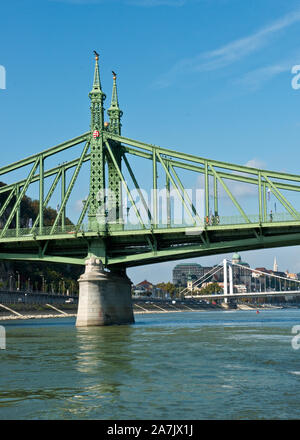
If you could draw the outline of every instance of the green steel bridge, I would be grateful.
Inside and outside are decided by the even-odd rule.
[[[121,119],[123,113],[119,106],[116,77],[114,73],[111,104],[107,112],[109,121],[104,120],[104,102],[106,97],[101,86],[98,59],[96,54],[93,86],[89,95],[91,103],[91,119],[90,130],[72,139],[0,168],[0,180],[5,183],[0,188],[0,259],[67,263],[84,265],[87,257],[96,256],[107,269],[123,270],[128,267],[181,259],[246,250],[296,245],[300,245],[300,214],[297,209],[297,197],[300,191],[300,175],[291,174],[243,166],[205,158],[161,147],[121,136]],[[36,191],[36,216],[24,225],[22,204],[26,195],[31,195]],[[87,195],[75,220],[68,213],[70,201],[84,185],[85,181]],[[56,217],[50,225],[45,222],[45,211],[48,206],[56,207]],[[270,210],[270,195],[276,202],[277,210]],[[68,159],[56,165],[63,152]],[[164,220],[161,213],[161,204],[167,213]],[[151,206],[146,192],[151,190]],[[66,220],[70,216],[72,224]]]

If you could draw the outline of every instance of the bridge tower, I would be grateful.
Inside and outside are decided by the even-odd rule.
[[[90,127],[91,131],[90,140],[91,162],[90,167],[90,206],[88,215],[89,223],[89,229],[94,231],[99,228],[99,222],[103,227],[105,224],[105,169],[104,142],[103,138],[104,124],[104,101],[106,97],[101,88],[101,84],[98,63],[99,55],[95,55],[95,66],[93,86],[89,95],[91,102],[90,111],[91,109],[91,122]]]
[[[224,295],[233,294],[233,274],[232,263],[227,261],[227,259],[224,259],[223,262],[223,266],[224,286]],[[224,301],[226,305],[228,302],[228,298],[225,298]],[[228,290],[228,280],[229,282],[229,293]]]
[[[118,230],[123,229],[122,202],[122,183],[118,172],[121,168],[122,156],[122,148],[119,142],[110,141],[110,148],[114,155],[115,163],[107,152],[104,140],[104,131],[109,131],[117,135],[121,135],[121,118],[123,113],[119,108],[116,79],[117,74],[113,73],[113,87],[111,105],[108,111],[110,123],[104,123],[104,101],[106,97],[101,88],[100,76],[98,63],[99,55],[95,54],[95,67],[93,87],[89,95],[91,102],[91,131],[90,140],[91,158],[90,181],[90,206],[88,215],[89,221],[89,231],[105,231],[108,223],[111,230]],[[85,272],[79,279],[79,300],[76,327],[99,326],[117,324],[126,324],[133,323],[134,319],[131,294],[131,282],[126,275],[126,269],[120,268],[109,272],[104,270],[104,266],[106,258],[106,241],[100,236],[89,241],[89,254],[86,261]],[[105,168],[106,162],[108,167],[108,189],[105,184]]]
[[[122,183],[118,172],[110,156],[107,156],[108,170],[108,184],[109,188],[108,195],[108,219],[111,229],[118,230],[123,229],[122,195]],[[113,73],[113,85],[111,103],[110,107],[107,112],[110,120],[108,127],[109,131],[114,134],[121,135],[121,118],[123,113],[119,106],[116,80],[118,79],[114,71]],[[122,154],[123,154],[120,142],[111,141],[111,148],[118,166],[119,170],[121,170]]]

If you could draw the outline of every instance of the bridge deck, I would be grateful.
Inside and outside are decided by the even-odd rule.
[[[95,232],[81,229],[77,231],[70,224],[53,235],[26,234],[8,237],[0,239],[1,247],[0,258],[16,260],[47,261],[83,264],[88,253],[89,243],[93,241],[106,247],[105,261],[107,266],[120,265],[127,267],[186,258],[231,252],[254,249],[275,247],[300,244],[300,222],[242,224],[210,226],[202,228],[194,227],[166,228],[126,230],[109,230]],[[16,230],[8,230],[12,232]]]

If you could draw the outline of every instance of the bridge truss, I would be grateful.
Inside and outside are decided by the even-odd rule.
[[[300,176],[239,165],[200,157],[121,136],[121,122],[122,112],[119,107],[116,79],[114,74],[111,105],[108,110],[109,122],[104,122],[104,94],[101,87],[98,62],[96,57],[93,87],[90,93],[91,105],[91,129],[77,137],[6,166],[0,167],[0,178],[4,184],[0,187],[0,259],[63,262],[77,264],[84,264],[86,257],[92,255],[99,257],[107,268],[122,268],[152,263],[228,252],[300,244],[300,214],[297,208],[297,197],[300,191]],[[87,194],[75,219],[74,212],[69,215],[72,197],[76,196],[76,184],[81,190],[83,185]],[[29,220],[24,214],[24,200],[36,189],[34,201],[35,208]],[[276,212],[270,209],[270,195],[277,204]],[[47,208],[52,206],[52,215],[49,219]],[[63,153],[66,160],[56,165]],[[241,192],[240,188],[247,188],[247,192]]]

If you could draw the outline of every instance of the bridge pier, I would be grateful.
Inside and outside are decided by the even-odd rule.
[[[95,257],[90,257],[86,262],[85,273],[79,279],[79,300],[76,327],[102,326],[134,323],[134,319],[131,294],[131,282],[125,272],[106,272],[100,260]]]

